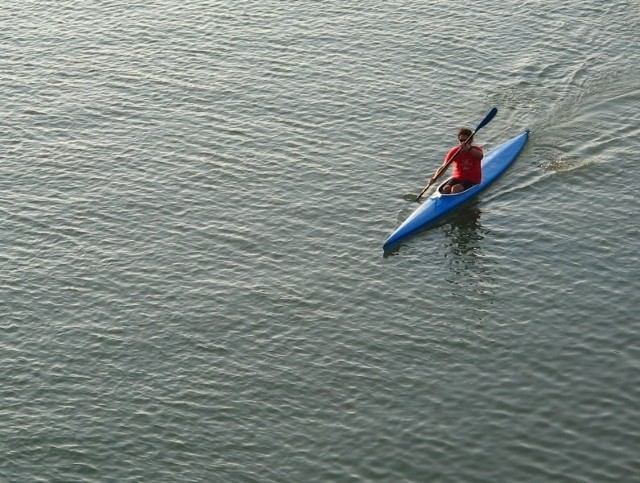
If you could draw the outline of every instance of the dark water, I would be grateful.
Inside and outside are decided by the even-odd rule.
[[[638,195],[633,186],[640,121],[638,5],[632,2],[382,2],[275,2],[155,1],[137,5],[115,0],[88,5],[71,2],[7,2],[3,8],[0,88],[3,117],[1,143],[0,361],[0,481],[284,481],[634,482],[640,476],[639,347]],[[422,188],[452,143],[459,124],[475,125],[493,105],[500,113],[476,140],[488,149],[529,127],[533,136],[513,168],[477,201],[383,258],[382,242],[416,205],[403,197]]]

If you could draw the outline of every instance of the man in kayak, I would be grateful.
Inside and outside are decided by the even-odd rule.
[[[481,161],[484,155],[481,147],[476,145],[471,144],[472,140],[471,136],[473,133],[469,128],[459,128],[458,133],[458,140],[460,144],[450,149],[444,159],[444,165],[453,158],[452,162],[454,167],[452,178],[442,187],[441,192],[444,194],[453,194],[461,192],[481,182],[482,177],[481,168]]]

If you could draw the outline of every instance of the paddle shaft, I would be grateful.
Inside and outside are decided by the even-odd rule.
[[[446,170],[450,164],[451,164],[462,149],[462,143],[454,154],[437,170],[430,180],[427,185],[416,198],[416,202],[418,202],[422,196],[433,184]],[[493,107],[472,133],[464,144],[470,144],[472,141],[474,136],[479,130],[490,122],[494,118],[497,113],[497,108]]]

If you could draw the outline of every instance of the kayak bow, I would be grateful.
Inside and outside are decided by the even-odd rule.
[[[527,131],[500,145],[485,155],[482,161],[482,179],[481,183],[460,193],[454,194],[441,194],[440,189],[448,180],[444,181],[433,194],[410,215],[392,234],[384,243],[383,248],[386,252],[399,242],[414,234],[477,195],[485,188],[495,181],[515,160],[523,148],[531,131]]]

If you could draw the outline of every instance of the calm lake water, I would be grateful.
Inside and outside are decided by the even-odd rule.
[[[640,132],[640,3],[628,1],[448,1],[324,2],[195,0],[173,1],[28,2],[4,1],[0,23],[0,208],[2,215],[0,262],[0,482],[631,482],[640,481],[640,336],[639,203],[634,181]],[[458,125],[475,126],[494,105],[500,113],[475,139],[488,150],[529,127],[530,141],[511,170],[473,203],[384,256],[381,243],[416,206],[405,195],[419,192],[453,143]]]

